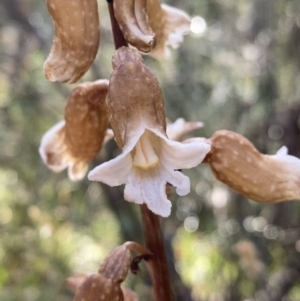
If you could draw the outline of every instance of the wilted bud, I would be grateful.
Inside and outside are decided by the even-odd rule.
[[[155,38],[154,34],[149,25],[148,20],[147,11],[146,13],[147,6],[146,4],[147,0],[114,0],[113,2],[115,15],[116,19],[123,34],[125,38],[131,45],[135,47],[139,50],[146,53],[150,51],[155,45]]]
[[[73,301],[80,301],[84,300],[87,301],[116,301],[123,301],[124,299],[123,293],[119,284],[110,279],[105,278],[102,274],[93,274],[88,276],[87,276],[83,282],[78,288],[74,297]]]
[[[84,83],[76,87],[72,92],[68,100],[65,110],[65,122],[61,122],[53,127],[43,136],[39,151],[44,163],[52,170],[58,172],[69,167],[69,177],[73,180],[79,180],[87,173],[88,163],[96,157],[101,148],[106,134],[107,136],[108,116],[106,103],[106,99],[108,88],[108,80],[99,80],[97,81]]]
[[[283,147],[278,151],[276,155],[265,155],[258,152],[249,140],[238,134],[230,131],[222,130],[215,133],[211,138],[211,150],[204,160],[209,163],[214,174],[218,179],[226,184],[233,189],[251,199],[262,202],[267,202],[271,203],[295,199],[300,199],[300,160],[293,156],[287,154],[287,148]]]
[[[108,104],[110,111],[110,121],[118,146],[122,149],[125,144],[131,139],[131,135],[135,135],[140,127],[143,131],[145,126],[155,128],[165,136],[166,123],[164,109],[163,95],[157,79],[147,68],[144,64],[141,56],[136,50],[125,47],[121,47],[113,54],[113,64],[114,70],[110,79],[108,99]]]
[[[174,48],[178,48],[183,41],[183,35],[189,31],[190,25],[190,18],[187,13],[181,10],[165,4],[161,4],[160,0],[147,0],[147,13],[149,18],[149,22],[150,26],[154,33],[156,38],[156,44],[155,48],[151,50],[150,54],[156,58],[160,59],[169,58],[170,52],[167,46],[169,45]]]
[[[149,251],[142,246],[134,242],[127,242],[122,245],[114,249],[108,256],[100,267],[98,274],[92,274],[84,276],[72,277],[67,280],[67,284],[71,287],[77,288],[75,296],[73,301],[117,301],[138,301],[137,295],[129,289],[123,288],[120,285],[126,277],[131,263],[131,251],[135,251],[141,256],[146,258],[153,255]]]
[[[85,74],[94,60],[98,50],[100,35],[98,9],[97,0],[74,0],[70,1],[64,0],[47,0],[47,6],[55,27],[55,35],[51,51],[47,59],[44,64],[44,72],[47,79],[51,81],[56,81],[72,83],[75,82]]]

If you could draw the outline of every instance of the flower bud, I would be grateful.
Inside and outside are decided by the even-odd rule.
[[[166,125],[163,97],[157,78],[150,72],[144,64],[140,54],[136,50],[125,47],[121,47],[113,54],[113,62],[114,70],[110,79],[108,99],[108,104],[110,112],[110,122],[115,135],[115,139],[120,149],[131,139],[130,135],[135,134],[140,125],[144,124],[148,127],[155,128],[165,135]]]
[[[293,156],[287,154],[287,148],[283,147],[278,151],[276,155],[265,155],[258,152],[249,140],[239,134],[224,130],[216,132],[210,139],[211,143],[211,150],[204,160],[209,163],[212,170],[217,179],[223,182],[236,191],[253,200],[272,203],[295,199],[300,199],[300,160]]]
[[[107,129],[108,123],[108,116],[106,103],[106,99],[108,88],[108,80],[99,80],[95,82],[87,82],[77,86],[72,92],[68,100],[65,110],[65,121],[60,122],[53,127],[43,136],[39,150],[41,156],[45,164],[55,172],[59,172],[68,167],[69,171],[69,176],[71,180],[79,180],[83,178],[87,171],[88,163],[96,157],[106,139],[113,136]]]
[[[47,0],[47,6],[55,27],[55,35],[51,51],[47,59],[44,64],[44,72],[47,79],[51,81],[74,83],[85,74],[94,60],[98,50],[100,35],[97,0],[74,0],[70,1],[64,0]]]
[[[131,251],[134,251],[140,254],[139,258],[147,257],[152,255],[149,251],[142,246],[134,242],[127,242],[122,245],[114,249],[108,256],[100,267],[98,274],[91,274],[86,276],[82,275],[76,277],[72,277],[67,280],[67,283],[70,287],[77,288],[73,301],[97,301],[101,300],[106,301],[138,301],[138,298],[136,294],[130,290],[125,288],[121,288],[121,282],[123,282],[127,275],[131,261]]]
[[[147,0],[113,0],[114,10],[116,19],[123,34],[125,38],[131,45],[135,47],[140,51],[147,53],[155,46],[155,38],[154,34],[149,25],[148,20],[148,16],[146,12],[146,4]]]

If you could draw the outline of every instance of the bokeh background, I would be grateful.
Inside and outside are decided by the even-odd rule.
[[[42,67],[51,47],[53,35],[53,27],[44,1],[32,0],[1,0],[0,9],[0,301],[67,301],[73,299],[73,292],[65,286],[65,279],[73,275],[95,271],[111,249],[127,240],[143,241],[138,207],[123,201],[122,188],[112,188],[85,180],[78,183],[70,183],[65,172],[54,174],[43,165],[38,153],[38,146],[43,133],[63,118],[63,112],[70,90],[76,86],[49,82],[44,77]],[[184,1],[174,0],[166,2],[188,12],[193,18],[191,30],[180,49],[172,52],[171,59],[160,62],[145,56],[146,63],[159,79],[165,98],[167,116],[172,120],[181,117],[193,121],[203,121],[206,126],[194,132],[196,136],[209,137],[217,130],[226,129],[235,131],[249,138],[262,153],[274,154],[282,145],[287,145],[291,154],[300,157],[300,6],[298,0],[239,0],[218,0]],[[185,173],[191,177],[192,191],[187,197],[172,196],[173,205],[172,216],[162,221],[175,301],[281,301],[300,301],[300,206],[298,202],[269,205],[256,203],[239,195],[215,179],[208,166],[203,164]],[[111,57],[114,49],[105,0],[99,2],[101,25],[101,41],[98,55],[91,69],[79,82],[109,77],[111,72]],[[150,286],[146,271],[142,270],[141,275],[128,277],[124,284],[138,292],[142,300],[151,301]],[[93,166],[114,156],[115,143],[111,141],[102,151]]]

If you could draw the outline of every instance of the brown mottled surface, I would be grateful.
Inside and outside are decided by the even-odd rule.
[[[114,7],[115,17],[123,34],[125,38],[131,45],[135,47],[139,50],[146,53],[150,51],[155,45],[155,37],[148,23],[148,18],[146,12],[146,0],[113,0]]]
[[[66,123],[65,128],[66,134],[65,141],[72,156],[80,160],[87,162],[95,158],[101,148],[108,124],[108,117],[107,108],[105,100],[107,95],[108,87],[108,80],[98,80],[100,81],[84,83],[78,86],[72,91],[65,109],[65,119]]]
[[[212,146],[210,151],[205,160],[210,166],[216,178],[223,182],[233,189],[249,198],[259,201],[272,203],[286,200],[299,199],[300,193],[300,181],[299,174],[294,172],[291,164],[285,161],[285,159],[277,156],[270,156],[259,153],[252,144],[244,137],[236,133],[224,130],[216,132],[210,139]]]
[[[96,0],[74,0],[70,1],[64,0],[47,0],[47,6],[55,27],[55,35],[51,51],[47,59],[44,64],[44,71],[46,78],[52,81],[56,81],[72,83],[75,82],[85,74],[94,60],[98,50],[100,38],[98,7]]]
[[[114,57],[118,56],[124,58],[119,66],[115,68],[110,79],[108,99],[108,104],[110,112],[110,122],[115,135],[115,139],[120,149],[129,141],[130,135],[134,135],[134,132],[142,121],[146,126],[158,128],[163,133],[165,133],[166,125],[166,121],[164,111],[164,105],[162,92],[158,80],[147,68],[141,60],[139,53],[135,50],[130,49],[126,47],[122,47],[115,51]]]
[[[82,284],[77,288],[73,301],[124,301],[123,293],[121,289],[120,285],[111,279],[106,279],[103,275],[99,274],[94,274],[86,277]]]
[[[109,279],[113,279],[115,282],[120,283],[126,278],[129,268],[131,256],[131,252],[130,251],[125,245],[121,245],[113,250],[101,265],[99,269],[99,273],[103,275],[104,277]]]

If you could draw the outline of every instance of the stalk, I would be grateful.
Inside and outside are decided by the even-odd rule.
[[[147,260],[147,264],[152,282],[155,301],[171,301],[173,300],[172,296],[165,250],[160,223],[160,217],[151,212],[144,204],[140,206],[143,227],[146,247],[154,254]],[[123,46],[129,46],[121,31],[115,18],[113,6],[113,0],[107,0],[109,12],[110,16],[115,47],[117,49]]]

